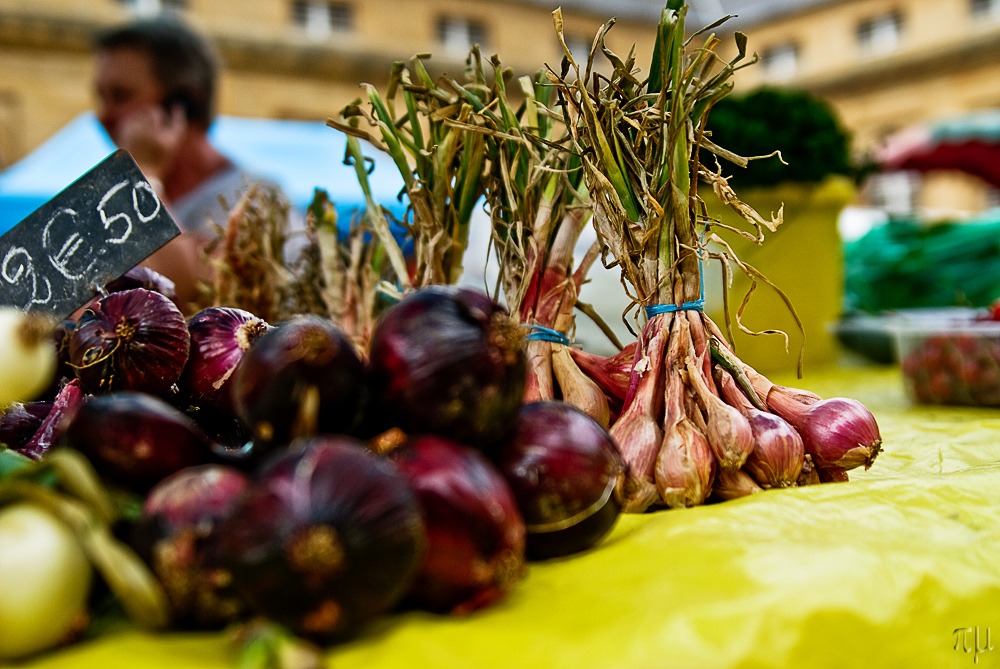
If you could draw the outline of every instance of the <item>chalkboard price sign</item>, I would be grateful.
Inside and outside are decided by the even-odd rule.
[[[98,294],[103,286],[125,273],[181,232],[130,155],[122,150],[118,150],[0,237],[0,304],[49,313],[60,318],[67,316]]]

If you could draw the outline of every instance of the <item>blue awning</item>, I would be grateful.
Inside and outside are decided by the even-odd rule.
[[[349,221],[354,210],[364,208],[364,198],[353,167],[343,164],[347,138],[342,133],[319,122],[293,121],[223,116],[217,119],[210,132],[210,137],[219,150],[247,169],[272,179],[281,186],[295,207],[304,210],[313,197],[314,187],[326,188],[335,203],[343,221]],[[27,156],[0,174],[0,234],[11,228],[114,151],[114,146],[90,111],[80,115]],[[368,145],[363,145],[365,154],[375,161],[374,169],[369,177],[375,199],[401,217],[404,207],[397,198],[404,184],[390,157]]]

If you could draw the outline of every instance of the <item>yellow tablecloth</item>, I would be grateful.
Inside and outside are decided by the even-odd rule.
[[[886,449],[869,472],[852,472],[852,482],[773,491],[718,505],[624,517],[601,547],[576,557],[531,565],[527,578],[505,602],[464,620],[414,613],[389,617],[357,640],[329,651],[331,669],[422,667],[465,669],[532,667],[551,669],[695,667],[1000,667],[1000,410],[916,407],[905,398],[897,369],[864,367],[816,373],[802,380],[774,379],[830,396],[856,396],[873,411],[881,427]],[[41,657],[29,665],[38,669],[154,669],[170,667],[225,668],[233,664],[222,635],[123,632]]]

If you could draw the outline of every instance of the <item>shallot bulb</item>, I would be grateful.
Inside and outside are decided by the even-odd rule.
[[[569,352],[582,371],[603,389],[606,395],[617,399],[619,403],[624,400],[628,389],[631,371],[639,342],[631,342],[618,353],[608,357],[595,355],[580,349],[570,348]]]
[[[164,479],[151,489],[144,502],[142,516],[134,528],[134,543],[163,586],[170,603],[174,619],[182,624],[202,628],[218,627],[232,621],[244,611],[245,605],[232,588],[230,575],[219,565],[214,543],[217,527],[232,511],[248,484],[247,476],[231,467],[211,464],[185,468]]]
[[[788,422],[776,415],[754,409],[748,409],[748,417],[754,437],[754,448],[748,457],[744,467],[762,487],[769,488],[794,486],[801,472],[805,453],[802,439],[798,433]]]
[[[434,611],[461,615],[488,606],[506,595],[525,574],[525,525],[509,485],[499,470],[478,451],[439,437],[425,436],[415,438],[393,450],[391,456],[417,495],[427,531],[428,552],[409,594],[416,605]]]
[[[801,435],[806,452],[811,454],[816,465],[821,468],[835,468],[848,470],[861,466],[869,468],[881,450],[882,441],[876,420],[869,410],[859,401],[848,398],[831,398],[823,400],[814,395],[775,384],[770,390],[766,400],[768,408],[789,422]]]
[[[189,357],[180,380],[180,386],[196,405],[206,405],[225,411],[233,412],[230,379],[242,357],[257,340],[273,327],[244,309],[218,307],[202,310],[189,319],[187,324],[191,337],[191,348]]]
[[[729,405],[709,390],[700,362],[699,364],[689,357],[686,366],[691,384],[706,411],[706,437],[721,470],[733,472],[741,468],[754,447],[752,428],[744,415],[737,409]]]
[[[43,315],[25,312],[13,307],[0,307],[0,341],[4,342],[3,356],[0,360],[0,410],[14,402],[27,402],[35,400],[52,382],[56,372],[57,356],[52,334],[52,323]]]
[[[736,499],[764,491],[745,470],[740,469],[732,471],[720,469],[717,474],[713,487],[713,495],[722,501]]]
[[[293,632],[322,642],[340,641],[358,633],[365,625],[394,607],[408,591],[424,558],[427,541],[418,500],[394,462],[369,452],[361,442],[348,437],[321,436],[297,441],[268,460],[228,518],[219,527],[219,547],[222,564],[232,572],[234,586],[258,612],[290,628]]]
[[[750,424],[754,440],[754,447],[744,466],[758,484],[765,488],[795,486],[802,469],[805,453],[802,439],[796,430],[786,421],[777,415],[754,408],[729,374],[717,367],[716,377],[723,396],[729,404],[742,411]]]
[[[312,436],[319,433],[347,433],[358,423],[365,399],[364,385],[365,373],[364,365],[349,338],[331,322],[316,316],[299,316],[286,321],[264,335],[243,356],[232,379],[232,398],[237,416],[252,429],[256,448],[267,448],[286,443],[298,437]]]
[[[610,418],[610,408],[607,398],[601,388],[585,374],[578,367],[570,353],[571,348],[560,345],[553,345],[552,358],[553,373],[559,385],[562,400],[577,407],[593,418],[604,428],[608,429]]]
[[[683,419],[665,437],[657,459],[654,472],[656,485],[662,502],[671,508],[684,508],[702,504],[710,495],[715,474],[715,461],[706,438],[689,420]]]
[[[687,397],[682,379],[678,373],[670,373],[667,380],[664,431],[665,435],[655,464],[654,477],[661,502],[672,508],[690,507],[703,503],[710,494],[716,466],[714,457],[702,430],[687,415],[684,406]],[[690,416],[701,422],[700,410],[694,406]],[[676,355],[672,349],[667,352],[671,363],[676,362]]]
[[[414,292],[385,312],[372,333],[369,353],[374,411],[384,411],[407,434],[437,434],[480,448],[494,447],[510,433],[525,393],[527,366],[521,329],[511,320],[507,311],[484,294],[476,291],[443,286],[431,286]]]
[[[164,295],[141,288],[136,288],[110,294],[96,301],[80,317],[70,339],[70,360],[85,391],[95,394],[127,389],[165,397],[180,377],[189,354],[190,338],[186,322],[177,307]]]
[[[644,349],[634,362],[632,374],[635,391],[631,398],[627,400],[622,413],[611,427],[609,433],[620,452],[626,465],[626,476],[621,479],[616,495],[627,513],[641,513],[659,498],[654,481],[655,464],[664,436],[659,423],[663,404],[663,363],[666,328],[662,326],[661,315],[647,322],[642,335],[648,337]]]
[[[625,466],[617,447],[605,429],[578,408],[559,400],[525,404],[518,414],[515,433],[501,448],[497,456],[497,463],[510,485],[527,525],[527,556],[532,559],[543,559],[571,554],[591,547],[611,530],[622,508],[614,494],[624,476]]]

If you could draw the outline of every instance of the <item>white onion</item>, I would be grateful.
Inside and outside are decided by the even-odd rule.
[[[0,342],[5,343],[0,349],[0,410],[13,402],[34,400],[52,381],[55,373],[57,357],[50,321],[43,316],[28,313],[13,307],[0,307]]]
[[[0,508],[0,631],[0,660],[20,658],[55,646],[72,630],[85,610],[92,574],[90,563],[72,532],[66,525],[38,506],[28,503],[16,503]]]

